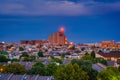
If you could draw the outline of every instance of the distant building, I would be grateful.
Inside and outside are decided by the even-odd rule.
[[[55,32],[54,34],[49,35],[48,40],[50,44],[54,45],[61,44],[59,45],[64,45],[68,43],[67,40],[67,38],[64,34],[64,28],[60,28],[60,31],[59,32]]]
[[[36,45],[39,44],[37,45],[47,43],[49,42],[46,40],[21,40],[20,43],[22,45],[27,44]]]
[[[107,48],[116,49],[120,49],[120,42],[116,42],[118,43],[114,42],[114,40],[111,41],[102,41],[101,46],[101,48]]]
[[[118,47],[117,46],[115,42],[113,41],[103,41],[101,45],[101,48],[110,48],[114,49]]]
[[[117,47],[118,48],[120,49],[120,42],[116,43]]]

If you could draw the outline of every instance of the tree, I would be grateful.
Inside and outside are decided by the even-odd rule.
[[[40,57],[44,57],[43,52],[41,51],[39,52],[38,53],[39,58]]]
[[[65,54],[61,54],[61,59],[64,60],[65,56]]]
[[[22,57],[29,57],[28,53],[27,52],[23,52],[21,56]]]
[[[17,74],[25,74],[26,72],[25,66],[24,66],[20,64],[16,63],[17,64],[10,64],[4,67],[3,72],[3,73],[8,74],[12,74],[10,73]]]
[[[120,73],[120,67],[119,65],[118,70]]]
[[[75,75],[74,80],[88,80],[89,78],[89,77],[86,72],[82,70],[82,69],[79,65],[75,64],[73,66],[75,72],[74,75],[74,77]]]
[[[120,72],[116,69],[118,68],[112,67],[108,67],[107,69],[102,71],[99,73],[97,78],[99,79],[97,80],[120,80]]]
[[[88,51],[87,53],[86,51],[85,55],[89,55]]]
[[[83,60],[89,60],[93,61],[93,57],[90,56],[92,55],[86,54],[80,59]]]
[[[94,51],[91,52],[91,57],[95,58],[96,56]]]
[[[32,69],[28,71],[28,74],[34,74],[39,75],[37,74],[42,75],[44,76],[45,74],[45,69],[43,67],[35,66],[33,67],[32,68]]]
[[[19,62],[20,60],[15,58],[10,61],[12,62]]]
[[[8,53],[4,51],[0,52],[1,55],[8,55]]]
[[[62,60],[58,58],[54,58],[50,61],[54,62],[58,62],[56,63],[62,64]]]
[[[32,55],[28,57],[24,57],[23,61],[35,61],[36,57],[37,56]]]
[[[51,63],[47,65],[45,69],[45,75],[48,76],[52,76],[55,72],[58,66],[55,64],[53,63]]]
[[[35,55],[31,55],[30,57],[31,61],[35,61],[36,60],[36,56]]]
[[[0,62],[7,62],[8,60],[9,59],[5,57],[7,56],[1,55],[0,56]]]
[[[73,64],[78,64],[84,71],[88,73],[89,79],[90,80],[96,80],[96,79],[98,72],[97,71],[92,69],[92,61],[88,60],[78,60],[74,59],[70,62]]]
[[[94,61],[94,63],[100,63],[107,66],[107,61],[105,59],[101,58],[95,58]]]
[[[70,64],[69,64],[65,66],[59,66],[56,71],[54,75],[55,79],[56,80],[88,80],[89,78],[86,72],[82,70],[82,68],[78,66],[80,65],[74,64],[75,65]]]
[[[32,67],[32,69],[28,71],[28,74],[35,74],[38,75],[36,74],[45,75],[45,65],[41,62],[36,62]]]
[[[45,67],[45,65],[41,62],[40,61],[36,62],[33,66],[34,67],[38,66],[41,67]]]

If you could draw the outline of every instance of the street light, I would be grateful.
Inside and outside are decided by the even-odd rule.
[[[4,71],[3,70],[3,68],[0,68],[0,72]]]

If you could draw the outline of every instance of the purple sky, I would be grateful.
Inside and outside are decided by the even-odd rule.
[[[36,1],[32,0],[1,0],[0,5],[0,14],[4,14],[19,15],[65,15],[69,16],[74,15],[74,16],[83,15],[88,15],[103,14],[115,11],[120,11],[120,1],[112,2],[101,2],[98,0],[99,1],[89,0],[77,0],[78,2],[73,1],[69,0],[34,0]]]

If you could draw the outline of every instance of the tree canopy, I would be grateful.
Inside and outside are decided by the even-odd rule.
[[[54,62],[61,64],[62,64],[62,60],[58,58],[54,58],[54,56],[51,61]]]
[[[41,51],[39,51],[38,54],[39,57],[44,57],[43,52]]]
[[[95,58],[96,56],[94,51],[91,52],[91,57]]]
[[[58,66],[55,64],[53,63],[51,63],[47,65],[45,69],[45,75],[48,76],[52,76],[55,72]]]
[[[17,63],[13,63],[15,64],[10,64],[4,67],[3,72],[3,73],[8,74],[12,73],[17,74],[25,74],[26,72],[25,66],[22,65]]]
[[[45,75],[45,66],[42,62],[38,61],[40,62],[37,62],[33,65],[31,70],[28,71],[28,74],[36,74]]]
[[[7,62],[8,60],[8,58],[6,56],[2,55],[0,55],[0,62]]]
[[[105,59],[101,58],[95,58],[94,61],[94,63],[100,63],[107,66],[107,61]]]
[[[88,80],[89,78],[86,72],[84,70],[83,71],[81,67],[78,66],[80,65],[74,64],[75,65],[70,64],[63,66],[59,66],[56,71],[54,75],[55,79],[56,80]]]
[[[32,55],[28,57],[24,57],[23,61],[35,61],[36,60],[36,56]]]
[[[8,53],[4,51],[0,52],[1,55],[8,55]]]
[[[102,71],[99,73],[97,78],[99,79],[97,80],[120,80],[120,72],[116,69],[118,68],[112,67],[108,67],[107,69]]]
[[[29,57],[28,53],[27,52],[23,52],[21,56],[22,57]]]
[[[73,64],[78,64],[82,69],[88,73],[89,79],[90,80],[96,80],[96,79],[98,72],[97,71],[92,69],[92,61],[88,60],[78,60],[74,59],[70,62]]]

